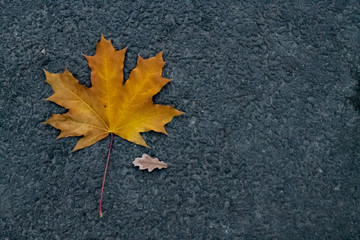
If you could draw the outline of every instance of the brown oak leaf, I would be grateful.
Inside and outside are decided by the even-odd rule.
[[[153,158],[146,154],[143,154],[141,158],[136,158],[133,162],[134,166],[139,166],[140,171],[141,170],[145,170],[146,169],[150,172],[151,172],[156,168],[160,169],[165,168],[169,167],[168,166],[165,162],[161,161],[160,162],[158,158]]]

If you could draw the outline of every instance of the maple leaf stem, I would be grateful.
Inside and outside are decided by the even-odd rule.
[[[104,187],[106,176],[108,166],[109,162],[110,156],[111,151],[113,142],[113,133],[111,133],[111,137],[109,149],[107,159],[106,165],[103,178],[101,193],[100,197],[99,210],[100,218],[102,218],[103,217],[102,208],[101,209],[102,203],[103,193]]]

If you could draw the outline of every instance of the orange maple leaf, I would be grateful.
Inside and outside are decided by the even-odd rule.
[[[110,40],[106,40],[103,35],[97,45],[95,56],[85,56],[91,70],[91,77],[92,87],[88,88],[80,84],[67,69],[62,73],[52,74],[45,70],[46,80],[53,88],[54,94],[46,99],[70,110],[64,114],[54,114],[45,123],[62,131],[58,138],[77,136],[83,136],[77,143],[73,151],[87,147],[106,137],[111,133],[111,140],[102,185],[99,209],[100,217],[103,216],[101,206],[104,186],[114,134],[137,144],[148,147],[140,133],[153,130],[167,134],[164,126],[171,121],[174,116],[178,116],[184,113],[170,106],[154,104],[152,98],[171,80],[162,77],[162,70],[165,63],[162,57],[162,52],[151,58],[145,59],[138,57],[137,66],[131,72],[128,80],[124,84],[123,75],[123,67],[126,49],[116,51],[113,47]]]
[[[162,58],[162,52],[151,58],[143,59],[139,55],[136,68],[131,71],[128,81],[123,84],[123,66],[126,48],[116,51],[113,47],[110,40],[106,40],[103,35],[97,45],[96,54],[92,56],[85,56],[91,69],[91,77],[92,87],[88,88],[80,84],[67,69],[62,73],[53,74],[45,71],[47,81],[53,88],[54,94],[46,99],[70,110],[64,114],[55,114],[45,122],[62,131],[58,137],[83,136],[78,142],[73,150],[81,149],[91,145],[113,133],[131,142],[148,147],[140,133],[152,130],[158,132],[166,133],[164,125],[171,121],[174,116],[178,116],[184,113],[170,106],[154,104],[152,98],[171,80],[162,77],[162,70],[165,63]]]

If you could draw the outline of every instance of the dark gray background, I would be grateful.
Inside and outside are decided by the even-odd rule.
[[[0,2],[1,19],[0,76],[1,111],[0,122],[1,193],[0,216],[1,239],[307,239],[357,239],[360,233],[359,201],[360,157],[359,94],[356,89],[360,76],[360,7],[358,1],[284,1],[280,2],[264,1],[125,1],[121,2],[101,1],[4,1]],[[67,67],[85,86],[90,86],[90,72],[83,54],[93,55],[101,34],[112,40],[117,50],[128,46],[125,64],[125,77],[135,67],[137,55],[148,58],[163,50],[166,63],[163,76],[174,80],[155,97],[155,102],[172,105],[186,113],[167,125],[168,136],[152,132],[143,134],[151,150],[116,137],[110,162],[103,203],[104,217],[99,219],[98,204],[109,138],[77,152],[71,152],[78,138],[55,139],[59,131],[42,123],[54,113],[66,112],[62,108],[43,99],[53,94],[51,87],[45,83],[43,68],[51,72],[61,72]],[[131,161],[145,152],[168,163],[169,169],[149,173],[133,167]]]

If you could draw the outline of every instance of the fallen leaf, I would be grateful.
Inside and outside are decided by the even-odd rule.
[[[96,54],[92,56],[85,56],[91,70],[91,77],[92,87],[88,88],[80,84],[67,69],[62,73],[52,74],[45,70],[46,80],[53,88],[54,94],[46,99],[70,110],[64,114],[55,114],[45,122],[62,131],[58,137],[83,136],[78,142],[73,150],[81,149],[91,145],[113,133],[131,142],[148,147],[140,133],[152,130],[158,132],[166,133],[164,125],[171,121],[174,116],[178,116],[184,113],[170,106],[154,104],[152,98],[171,80],[162,77],[162,71],[164,63],[161,52],[154,57],[147,59],[143,59],[139,55],[136,68],[132,70],[128,79],[124,85],[123,74],[123,66],[126,48],[116,51],[113,47],[110,40],[106,40],[103,36],[97,45]]]
[[[170,106],[154,104],[152,98],[171,80],[162,77],[162,70],[165,63],[162,57],[162,52],[151,58],[145,59],[138,57],[137,66],[131,72],[128,80],[124,84],[123,69],[126,48],[116,51],[110,41],[105,39],[103,35],[97,45],[95,56],[85,56],[91,70],[91,80],[92,86],[89,88],[79,84],[78,80],[66,69],[63,73],[51,73],[45,70],[46,80],[53,88],[54,94],[47,99],[69,110],[64,114],[54,114],[44,123],[50,125],[60,130],[59,138],[75,136],[83,136],[77,143],[73,151],[87,147],[106,137],[111,134],[110,145],[103,178],[99,207],[99,215],[103,216],[101,207],[103,192],[113,139],[113,133],[131,142],[148,147],[140,133],[150,131],[162,132],[166,134],[165,125],[171,121],[174,116],[178,116],[184,113]]]
[[[146,154],[143,154],[141,158],[137,158],[133,161],[133,165],[135,166],[139,166],[140,171],[141,170],[145,170],[146,169],[150,172],[154,170],[156,168],[160,169],[165,168],[169,167],[168,166],[165,162],[161,161],[160,162],[158,158],[153,158]]]

